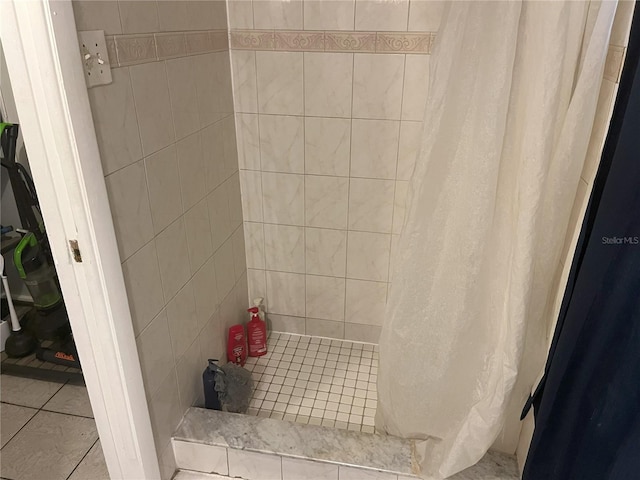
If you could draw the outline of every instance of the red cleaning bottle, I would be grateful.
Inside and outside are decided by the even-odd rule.
[[[260,317],[260,310],[258,306],[255,306],[247,310],[253,315],[247,326],[249,346],[249,356],[256,357],[264,355],[267,353],[267,343],[266,324]]]
[[[235,363],[240,366],[244,366],[247,356],[247,344],[244,326],[240,324],[229,327],[227,351],[228,361]]]

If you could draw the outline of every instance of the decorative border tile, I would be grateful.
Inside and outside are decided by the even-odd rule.
[[[172,33],[166,34],[156,34],[155,37],[158,59],[175,58],[185,56],[187,51],[185,44],[185,35],[181,33],[176,34]]]
[[[323,32],[290,31],[284,32],[274,32],[275,50],[308,51],[325,51],[325,37]]]
[[[157,60],[156,45],[154,35],[148,35],[122,36],[115,36],[118,61],[119,66],[123,66],[145,63]]]
[[[313,52],[319,51],[334,52],[383,53],[397,53],[430,54],[435,34],[431,32],[370,32],[354,31],[350,32],[340,31],[300,31],[280,30],[276,31],[242,30],[231,30],[230,35],[230,43],[231,49],[244,50],[304,51]]]
[[[376,32],[325,32],[325,39],[326,51],[341,52],[365,52],[374,53],[376,45]]]
[[[134,35],[118,35],[106,37],[110,62],[113,68],[120,66],[128,66],[162,60],[206,53],[229,51],[229,35],[227,30],[211,30],[207,31],[174,32]]]
[[[232,49],[255,50],[273,50],[275,44],[274,31],[244,30],[230,31],[230,45]]]
[[[625,47],[610,45],[605,62],[604,73],[604,78],[619,84],[621,71],[625,54]]]
[[[391,34],[378,32],[376,36],[376,52],[408,53],[415,53],[430,54],[433,34],[414,34],[410,33],[404,34]]]

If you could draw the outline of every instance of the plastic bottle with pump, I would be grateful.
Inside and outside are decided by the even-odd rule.
[[[256,357],[264,355],[267,353],[267,338],[266,323],[262,317],[263,313],[260,308],[263,298],[256,298],[253,303],[255,305],[247,310],[251,313],[251,320],[247,325],[249,349],[249,356]]]

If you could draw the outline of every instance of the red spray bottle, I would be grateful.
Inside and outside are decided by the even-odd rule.
[[[248,310],[252,315],[250,322],[247,325],[249,349],[249,356],[256,357],[264,355],[267,353],[267,340],[266,323],[260,318],[260,312],[259,303]]]

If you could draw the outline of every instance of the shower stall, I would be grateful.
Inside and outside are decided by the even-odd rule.
[[[114,82],[88,90],[124,275],[159,462],[164,478],[171,478],[176,468],[262,480],[303,478],[301,472],[318,468],[317,478],[401,480],[420,473],[413,440],[400,439],[376,429],[379,377],[379,338],[385,322],[395,260],[407,212],[412,173],[422,146],[432,58],[446,2],[421,0],[293,0],[73,1],[77,31],[104,30]],[[247,414],[241,417],[193,408],[203,405],[201,376],[209,358],[224,358],[228,327],[248,320],[246,309],[256,297],[263,297],[269,328],[268,355],[247,360],[256,386]],[[633,4],[621,1],[610,38],[594,126],[559,260],[554,262],[546,319],[553,319],[582,214],[593,180],[615,95]],[[524,461],[531,432],[531,418],[522,427],[512,407],[493,449],[477,467],[503,478],[518,478],[514,454]],[[523,385],[518,394],[528,393],[532,385]]]

